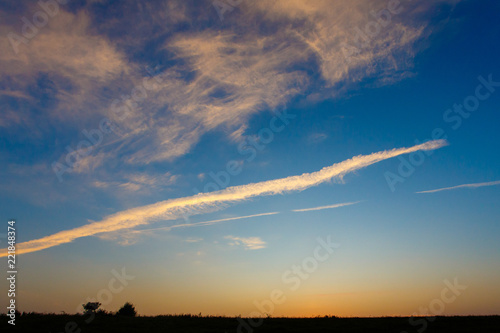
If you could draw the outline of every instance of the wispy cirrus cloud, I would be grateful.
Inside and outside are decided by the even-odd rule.
[[[174,175],[169,172],[163,173],[161,174],[147,173],[141,172],[143,173],[123,173],[120,179],[110,181],[102,180],[94,180],[91,184],[94,188],[109,189],[113,191],[122,190],[126,190],[126,193],[132,193],[141,194],[150,193],[154,190],[164,189],[174,184],[178,180],[178,175]],[[121,173],[114,177],[115,179],[119,177]]]
[[[311,144],[317,144],[327,139],[328,137],[328,135],[324,133],[314,133],[310,135],[309,134],[308,141]]]
[[[407,1],[400,2],[398,8],[399,13],[391,15],[391,22],[378,30],[374,36],[367,37],[368,42],[360,36],[359,31],[363,29],[368,22],[375,22],[375,18],[369,13],[385,9],[388,1],[373,1],[357,0],[346,2],[334,2],[327,0],[278,0],[276,1],[256,1],[248,6],[269,21],[285,25],[285,31],[296,38],[317,60],[321,74],[328,86],[333,86],[341,82],[350,83],[362,80],[368,77],[377,77],[377,81],[388,83],[406,77],[412,67],[412,60],[415,49],[415,42],[424,35],[424,29],[420,26],[413,24],[411,14],[415,9],[415,5]],[[346,48],[353,48],[357,51],[346,58]],[[424,6],[420,6],[419,10],[430,10]]]
[[[49,21],[48,25],[37,34],[27,45],[21,44],[19,54],[15,54],[12,50],[8,38],[1,38],[0,45],[3,51],[0,55],[0,83],[8,82],[10,89],[17,91],[9,95],[27,100],[29,106],[37,108],[38,100],[49,97],[53,102],[50,106],[50,112],[45,115],[54,121],[67,121],[78,117],[79,122],[85,121],[104,108],[97,103],[102,96],[103,89],[124,75],[129,75],[133,70],[134,65],[128,62],[125,55],[107,37],[93,33],[91,26],[91,19],[86,11],[81,11],[75,14],[68,12],[61,8],[57,15]],[[16,30],[12,27],[0,25],[0,33],[3,35]]]
[[[204,134],[216,130],[225,132],[230,139],[237,140],[244,136],[250,118],[257,113],[285,105],[293,99],[307,93],[312,101],[321,97],[321,89],[326,87],[338,93],[347,86],[357,84],[368,78],[373,82],[387,83],[407,76],[412,67],[412,59],[418,48],[415,43],[425,35],[422,22],[416,22],[412,11],[431,12],[433,4],[415,4],[409,1],[400,2],[401,13],[390,17],[392,21],[347,61],[341,47],[356,40],[357,30],[375,19],[369,12],[384,9],[388,1],[355,0],[350,2],[277,0],[243,2],[239,8],[240,15],[234,12],[226,16],[224,25],[206,24],[212,19],[218,19],[214,10],[213,17],[185,1],[131,3],[115,4],[120,15],[102,21],[91,2],[74,13],[61,6],[58,14],[17,56],[12,52],[0,53],[0,74],[11,91],[3,96],[21,99],[28,107],[15,111],[24,113],[33,106],[30,97],[36,100],[41,96],[31,96],[35,87],[53,102],[50,112],[45,109],[40,120],[23,125],[41,131],[52,131],[61,122],[75,127],[75,137],[66,137],[58,148],[62,152],[69,141],[76,142],[83,125],[91,129],[102,116],[110,117],[124,132],[123,143],[103,148],[97,163],[83,165],[78,171],[90,173],[96,168],[105,168],[109,159],[117,159],[135,165],[172,161],[190,152]],[[162,81],[140,101],[130,101],[135,105],[124,119],[119,119],[110,106],[115,100],[129,94],[147,78],[146,65],[160,64]],[[20,125],[19,118],[13,115],[0,120],[0,126]],[[9,25],[0,25],[0,31],[3,36],[15,28]],[[1,48],[10,51],[8,39],[1,39]],[[41,113],[32,112],[19,117],[25,119]],[[133,29],[127,25],[133,15],[135,23]],[[144,56],[137,60],[138,49]],[[211,1],[205,1],[206,6],[212,8]],[[63,130],[55,135],[68,134]],[[149,50],[145,45],[156,45]]]
[[[481,187],[490,186],[500,185],[500,181],[493,181],[491,182],[476,183],[459,185],[451,187],[442,188],[431,190],[422,191],[416,192],[414,193],[421,193],[419,194],[426,193],[433,193],[443,191],[459,189],[464,188],[477,188]]]
[[[313,207],[314,208],[297,209],[291,210],[294,212],[303,212],[321,210],[326,209],[330,209],[342,207],[356,204],[362,201],[355,201],[357,202],[352,202],[335,204],[323,206]]]
[[[227,132],[231,139],[237,140],[244,135],[248,121],[252,115],[285,104],[297,95],[305,93],[313,86],[320,87],[348,86],[369,78],[385,84],[406,77],[411,69],[415,42],[424,35],[421,26],[415,27],[410,20],[413,6],[407,3],[399,7],[404,14],[393,16],[390,24],[384,28],[353,56],[346,60],[342,45],[356,40],[357,27],[364,27],[366,23],[375,20],[369,13],[386,8],[386,2],[361,0],[344,3],[323,0],[313,1],[293,1],[279,0],[247,2],[239,8],[244,15],[231,15],[228,20],[236,20],[241,27],[237,32],[231,29],[207,29],[196,32],[187,32],[165,42],[164,47],[183,60],[183,64],[165,70],[166,79],[152,98],[130,119],[122,126],[145,128],[150,133],[145,140],[143,131],[136,134],[143,143],[140,150],[132,153],[127,162],[132,163],[148,163],[175,159],[187,153],[205,133],[217,129]],[[137,125],[150,124],[150,119],[167,105],[169,122],[157,122],[154,127]],[[255,21],[273,28],[273,34],[265,33],[255,27]],[[322,79],[320,84],[309,72],[320,72]],[[186,71],[192,74],[188,79],[185,75]]]
[[[235,246],[242,246],[246,248],[244,249],[250,250],[254,250],[261,249],[266,247],[266,242],[265,242],[259,237],[247,237],[247,238],[228,235],[223,238],[228,239],[232,241],[228,245]]]
[[[125,210],[111,215],[98,222],[93,222],[83,226],[57,233],[52,235],[18,244],[17,254],[29,253],[71,242],[78,238],[128,229],[162,220],[174,220],[186,215],[194,215],[221,209],[225,206],[257,197],[302,191],[308,188],[337,179],[342,179],[346,175],[381,161],[404,154],[410,153],[421,150],[435,150],[448,144],[445,140],[436,140],[406,148],[396,148],[365,155],[360,155],[336,164],[325,167],[318,171],[295,176],[231,187],[218,191],[198,194],[193,196],[167,200],[148,205]],[[4,248],[0,256],[6,256],[7,252]]]

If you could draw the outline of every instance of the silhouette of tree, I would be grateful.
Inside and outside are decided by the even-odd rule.
[[[117,315],[132,317],[135,317],[137,313],[133,304],[127,302],[118,310]]]
[[[94,314],[101,305],[101,303],[99,302],[87,302],[86,304],[82,304],[82,305],[84,309],[84,313],[86,313],[86,314],[94,312]]]
[[[108,316],[112,315],[112,312],[104,310],[105,309],[100,309],[98,310],[97,310],[96,314],[99,316]]]

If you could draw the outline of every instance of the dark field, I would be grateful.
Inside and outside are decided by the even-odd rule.
[[[340,318],[332,317],[310,318],[263,318],[260,325],[254,328],[240,326],[240,320],[249,320],[230,317],[203,317],[186,315],[172,316],[141,317],[97,316],[91,320],[88,316],[75,315],[28,314],[17,317],[15,328],[7,323],[8,319],[5,315],[0,316],[0,332],[50,332],[54,333],[65,332],[71,333],[86,332],[371,332],[386,332],[390,333],[413,332],[500,332],[500,316],[471,316],[449,317],[414,318],[402,317],[364,318]],[[254,323],[258,324],[257,319]]]

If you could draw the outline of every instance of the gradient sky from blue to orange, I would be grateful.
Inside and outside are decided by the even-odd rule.
[[[500,306],[500,225],[500,185],[455,189],[431,193],[416,192],[500,180],[499,123],[500,89],[492,93],[456,130],[442,118],[446,111],[475,92],[480,76],[500,82],[498,4],[494,1],[459,1],[415,2],[401,1],[402,11],[348,62],[341,49],[361,27],[374,20],[369,11],[386,9],[388,1],[330,2],[326,1],[243,2],[220,19],[211,2],[174,1],[135,3],[69,2],[15,55],[6,35],[21,31],[23,16],[30,17],[41,8],[34,2],[3,1],[0,7],[1,54],[0,65],[1,220],[17,219],[18,242],[26,242],[103,220],[111,215],[165,200],[193,196],[211,181],[209,174],[224,171],[229,160],[241,162],[243,172],[230,178],[230,187],[309,173],[354,157],[430,141],[433,129],[442,128],[450,145],[437,149],[392,191],[385,178],[387,171],[397,174],[401,159],[388,159],[346,175],[343,179],[298,191],[257,197],[220,206],[185,219],[155,221],[116,233],[86,237],[18,257],[18,299],[20,311],[71,312],[108,285],[113,269],[124,269],[135,278],[103,308],[116,311],[126,300],[135,304],[140,314],[189,313],[246,315],[256,310],[253,302],[268,299],[273,288],[285,291],[287,301],[277,306],[273,315],[332,315],[348,316],[410,315],[439,297],[445,281],[456,278],[469,288],[443,310],[445,314],[498,314]],[[110,118],[124,136],[109,134],[92,154],[58,180],[50,165],[65,160],[67,146],[75,147],[85,137],[81,131],[95,129],[104,117]],[[281,274],[313,254],[318,237],[330,236],[340,247],[292,292]],[[131,92],[155,66],[162,80],[159,91],[151,92],[126,119],[119,119],[110,107],[114,100]],[[268,126],[275,113],[285,110],[296,117],[249,161],[237,148]],[[138,233],[133,231],[268,213],[276,214],[229,220],[208,225]],[[354,202],[358,203],[336,208],[298,212],[294,210]],[[1,297],[0,306],[6,306],[7,298]]]

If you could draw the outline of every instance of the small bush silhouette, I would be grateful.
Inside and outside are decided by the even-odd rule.
[[[96,314],[99,316],[109,316],[113,315],[113,313],[109,311],[107,311],[103,309],[98,309],[100,310],[97,310]]]
[[[117,315],[132,317],[135,317],[137,313],[134,306],[131,303],[127,302],[118,310]]]
[[[97,310],[101,305],[101,303],[99,302],[87,302],[86,304],[82,304],[82,305],[84,309],[84,313],[88,314],[89,313],[94,312],[98,311]]]

